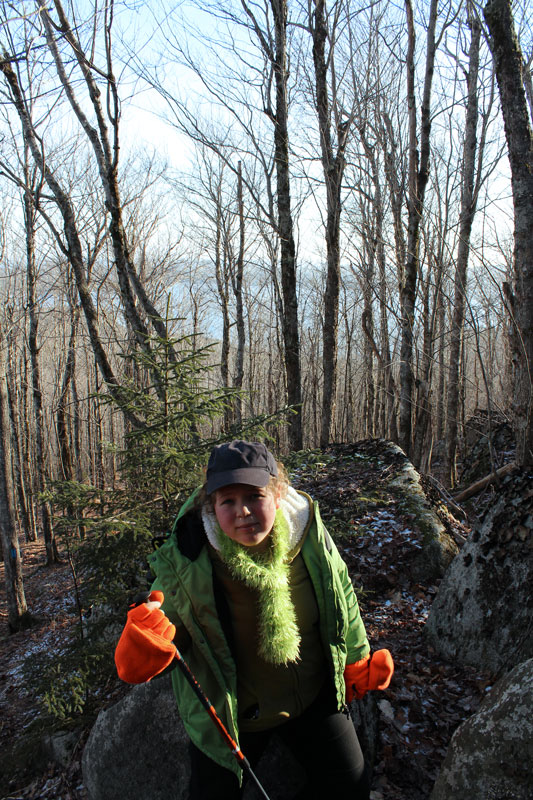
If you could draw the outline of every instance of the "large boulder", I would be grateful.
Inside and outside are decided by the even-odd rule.
[[[412,552],[410,571],[413,581],[428,582],[444,575],[446,570],[458,552],[458,548],[453,538],[448,531],[437,511],[437,507],[428,496],[422,484],[420,475],[399,446],[391,442],[382,442],[384,459],[396,459],[396,472],[388,481],[387,488],[401,498],[401,507],[413,517],[413,523],[420,536],[420,547]]]
[[[357,585],[364,585],[365,590],[377,593],[394,585],[409,583],[428,585],[441,578],[459,550],[455,541],[456,528],[461,527],[448,511],[435,491],[421,476],[398,445],[384,439],[372,439],[349,444],[333,444],[319,454],[320,460],[308,465],[302,463],[292,474],[292,485],[307,492],[319,503],[323,519],[348,564],[351,576]],[[356,557],[350,557],[356,547]]]
[[[91,732],[83,754],[82,765],[84,785],[91,800],[115,800],[122,797],[130,797],[139,800],[166,800],[169,796],[185,798],[189,775],[189,767],[187,755],[187,736],[177,714],[169,676],[132,688],[122,700],[99,714]]]
[[[496,684],[476,713],[458,728],[452,739],[442,768],[429,800],[449,800],[453,798],[468,798],[472,800],[531,800],[533,796],[533,717],[531,712],[533,707],[533,658],[518,666]]]
[[[169,676],[165,676],[142,685],[133,687],[123,699],[98,715],[83,753],[83,781],[90,800],[116,800],[123,797],[130,797],[136,800],[187,800],[190,771],[187,735],[178,714]],[[281,743],[274,738],[256,768],[256,774],[272,800],[280,800],[298,792],[305,783],[301,769]],[[367,760],[371,766],[376,752],[378,731],[377,724],[379,713],[374,697],[369,694],[364,700],[353,704],[352,714]],[[250,781],[244,794],[245,800],[258,800],[262,795]]]
[[[510,669],[520,662],[533,657],[533,594],[530,589],[533,584],[533,475],[531,471],[522,470],[507,477],[499,488],[497,499],[454,560],[445,575],[431,609],[425,631],[431,644],[440,655],[449,660],[455,660],[493,672]]]

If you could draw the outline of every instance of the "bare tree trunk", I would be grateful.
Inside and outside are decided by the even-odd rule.
[[[73,378],[75,367],[75,356],[76,352],[75,345],[76,333],[79,317],[79,309],[71,309],[70,332],[67,354],[60,393],[57,404],[56,419],[60,466],[63,479],[67,481],[74,481],[74,474],[69,432],[69,427],[67,419],[67,405],[69,390]]]
[[[30,386],[28,357],[26,349],[22,357],[21,371],[23,378],[21,396],[22,416],[24,423],[24,435],[18,439],[21,455],[21,467],[26,495],[28,499],[28,510],[30,521],[30,531],[28,538],[32,541],[36,541],[38,537],[37,523],[35,510],[36,504],[34,500],[34,478],[35,474],[33,452],[33,427],[30,422],[29,401],[29,386]]]
[[[8,614],[8,624],[11,632],[15,632],[28,625],[31,620],[28,610],[24,591],[21,558],[15,524],[14,500],[11,470],[11,439],[9,419],[8,392],[5,365],[5,339],[3,331],[0,331],[0,533],[4,558],[5,580]]]
[[[70,391],[73,384],[76,360],[76,335],[79,319],[79,309],[71,305],[70,314],[70,327],[69,342],[67,348],[67,355],[59,398],[57,404],[56,421],[60,468],[63,481],[70,481],[79,480],[80,476],[75,476],[72,455],[72,437],[71,433],[72,427],[69,423],[70,416],[67,412],[69,392],[73,398],[74,414],[80,413],[75,407],[74,395]],[[85,538],[86,532],[84,525],[80,522],[78,526],[78,532],[81,539]],[[66,512],[72,519],[75,515],[75,508],[71,506],[66,508]],[[79,459],[79,451],[75,444],[76,458]],[[82,466],[78,464],[78,470]]]
[[[423,296],[422,325],[423,335],[422,352],[420,357],[419,378],[417,382],[416,401],[415,427],[412,450],[412,461],[416,468],[423,472],[427,472],[430,458],[431,444],[430,438],[431,420],[431,379],[433,356],[434,323],[432,319],[431,308],[430,289],[434,271],[428,267],[428,273],[423,289]]]
[[[436,412],[436,437],[437,441],[441,441],[444,435],[444,427],[445,419],[444,415],[445,393],[445,369],[444,346],[445,318],[445,308],[442,288],[440,288],[437,298],[437,331],[439,344],[438,359],[438,364],[439,368],[438,375],[438,382]]]
[[[446,466],[446,476],[450,486],[454,487],[457,479],[456,466],[458,407],[459,393],[459,369],[461,361],[460,357],[463,333],[465,300],[471,229],[476,209],[477,197],[474,189],[477,137],[479,55],[481,31],[481,25],[470,8],[471,18],[470,23],[471,37],[467,78],[468,96],[466,114],[463,159],[461,208],[459,226],[459,236],[454,284],[454,300],[451,332],[447,395]]]
[[[320,447],[326,447],[330,442],[335,415],[337,386],[338,320],[340,281],[340,242],[341,188],[345,165],[345,151],[350,126],[353,121],[353,114],[342,120],[338,117],[336,124],[337,151],[333,150],[328,82],[328,69],[333,67],[332,43],[330,52],[326,56],[326,42],[335,40],[328,30],[325,0],[314,0],[314,10],[310,23],[315,80],[316,104],[320,136],[321,155],[326,191],[326,237],[327,273],[324,297],[322,418],[321,422]]]
[[[375,398],[374,367],[374,350],[376,349],[374,333],[374,326],[372,302],[373,296],[375,267],[376,233],[373,229],[375,222],[368,219],[368,211],[366,223],[363,228],[363,234],[365,242],[364,251],[366,255],[362,278],[363,288],[363,299],[362,328],[365,334],[363,350],[364,373],[363,378],[363,423],[364,427],[363,434],[365,438],[373,438],[375,434],[374,422]]]
[[[275,154],[277,186],[278,219],[280,243],[280,260],[283,301],[283,314],[282,318],[287,394],[288,404],[294,407],[297,413],[290,416],[288,432],[290,450],[299,450],[303,448],[302,429],[302,407],[301,374],[296,271],[296,251],[294,238],[290,188],[288,123],[288,75],[286,46],[287,12],[287,0],[271,0],[275,30],[275,42],[274,73],[276,85],[276,110],[274,120]]]
[[[491,34],[490,44],[493,55],[499,89],[510,163],[515,225],[514,236],[514,285],[509,291],[511,302],[511,343],[514,385],[513,413],[517,448],[516,461],[520,466],[533,465],[533,135],[530,123],[523,83],[523,60],[514,29],[510,0],[491,0],[484,8],[484,15]]]
[[[415,30],[411,0],[405,0],[408,31],[407,74],[407,97],[409,121],[409,177],[408,200],[408,230],[406,260],[400,292],[401,314],[400,387],[399,433],[400,445],[409,456],[412,451],[413,395],[414,382],[413,359],[413,343],[418,272],[419,268],[419,236],[429,164],[431,120],[430,115],[430,102],[435,53],[435,35],[438,1],[431,0],[428,23],[426,64],[423,97],[421,109],[420,154],[419,159],[416,114],[415,83]]]
[[[230,383],[230,327],[228,273],[227,261],[229,257],[225,243],[224,226],[223,222],[221,186],[222,182],[222,172],[220,172],[218,179],[215,183],[212,196],[215,207],[214,214],[215,236],[214,248],[215,268],[215,276],[218,294],[218,298],[222,315],[222,332],[220,366],[221,381],[224,387],[229,387]],[[233,421],[233,409],[228,405],[224,412],[224,430],[229,430]]]
[[[33,518],[30,512],[22,464],[23,464],[21,442],[27,431],[21,430],[20,415],[16,384],[21,381],[16,379],[16,358],[14,352],[13,336],[9,336],[6,375],[6,382],[12,443],[13,469],[14,474],[13,478],[18,499],[18,506],[22,527],[26,541],[36,541],[37,537],[36,529],[32,524]]]
[[[282,292],[282,325],[287,398],[288,404],[298,412],[290,416],[288,428],[289,446],[291,450],[302,450],[302,394],[296,270],[296,250],[294,238],[290,185],[288,118],[288,83],[289,73],[287,61],[287,0],[270,0],[274,26],[274,39],[265,36],[249,6],[241,0],[244,9],[251,20],[263,51],[273,70],[275,85],[275,110],[271,108],[269,95],[265,92],[265,112],[274,126],[274,156],[276,168],[277,206],[277,231],[280,243],[280,261]]]
[[[379,280],[380,326],[379,373],[380,377],[378,388],[380,406],[378,415],[380,435],[397,441],[398,435],[396,417],[396,388],[392,368],[389,337],[388,321],[386,259],[385,253],[383,224],[384,216],[383,197],[379,169],[375,153],[375,148],[368,139],[365,128],[361,126],[359,130],[365,154],[370,164],[374,195],[373,201],[375,217],[374,224],[375,228],[373,237],[374,243],[373,251],[378,268]],[[401,194],[395,169],[390,176],[389,184],[391,193],[396,186],[394,194],[399,197]],[[400,222],[396,245],[398,251],[402,251],[402,234]],[[387,154],[385,154],[385,170],[390,169],[390,154],[389,165],[387,169]],[[401,216],[401,198],[398,212]],[[394,207],[394,198],[390,199]],[[367,337],[370,331],[365,330]],[[373,283],[373,276],[369,283]]]
[[[344,441],[353,441],[354,437],[353,389],[353,373],[352,350],[354,327],[354,322],[350,322],[348,310],[348,294],[344,285],[343,289],[344,299],[344,321],[346,348],[344,386],[344,394],[341,425],[341,439]]]
[[[373,322],[372,310],[371,305],[368,301],[368,292],[366,292],[367,296],[364,303],[363,318],[362,326],[365,333],[363,356],[364,360],[364,373],[363,422],[364,427],[363,432],[364,438],[371,438],[375,435],[374,424],[374,412],[375,392],[373,372],[373,351],[372,344],[374,343]]]
[[[25,142],[24,151],[25,192],[23,197],[26,247],[27,297],[29,321],[28,350],[30,354],[35,430],[36,462],[36,476],[38,493],[42,495],[46,487],[48,472],[47,462],[44,445],[44,432],[43,399],[41,384],[38,338],[38,318],[36,296],[35,247],[35,212],[28,160],[28,146]],[[56,541],[52,523],[52,515],[50,505],[47,501],[39,501],[47,564],[52,565],[59,560]]]
[[[382,144],[384,155],[384,163],[385,175],[390,194],[391,211],[393,220],[395,252],[400,290],[403,283],[403,273],[406,260],[406,245],[403,224],[402,212],[403,200],[406,191],[402,174],[401,161],[398,155],[398,146],[391,119],[385,111],[381,113],[383,123],[381,132]]]
[[[239,226],[239,245],[236,268],[233,281],[233,288],[236,304],[237,352],[235,362],[235,369],[234,386],[240,392],[243,386],[244,374],[245,327],[243,304],[243,284],[245,237],[242,173],[242,163],[239,161],[237,180],[237,199]],[[242,396],[238,395],[235,399],[235,421],[238,426],[242,423]]]
[[[377,261],[379,280],[380,351],[382,356],[380,375],[381,410],[380,435],[397,442],[398,436],[396,414],[396,388],[394,379],[389,337],[389,314],[387,298],[387,283],[386,260],[384,244],[383,219],[383,207],[381,191],[381,186],[376,196],[377,211],[376,228],[377,250]],[[380,181],[376,175],[378,186]]]
[[[76,472],[76,480],[82,482],[84,473],[83,468],[81,433],[82,426],[81,415],[81,406],[77,389],[76,375],[72,374],[71,387],[73,411],[73,426],[72,438],[75,458]]]

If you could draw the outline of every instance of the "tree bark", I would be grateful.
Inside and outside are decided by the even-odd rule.
[[[11,443],[9,417],[8,393],[5,365],[5,341],[4,332],[0,330],[0,533],[4,558],[5,580],[8,614],[8,625],[11,632],[15,632],[26,626],[30,620],[23,584],[22,567],[18,539],[16,532],[13,489],[11,471]]]
[[[215,276],[222,318],[222,339],[220,357],[220,376],[223,386],[230,386],[230,370],[229,366],[230,348],[230,319],[228,299],[228,272],[225,260],[228,258],[227,249],[223,243],[224,237],[224,228],[222,216],[222,195],[221,191],[222,171],[215,184],[212,196],[215,207],[214,215],[215,229]],[[224,429],[229,430],[233,421],[233,411],[228,405],[224,411]]]
[[[38,319],[36,295],[35,246],[35,207],[29,172],[28,155],[28,145],[25,141],[24,150],[24,166],[26,190],[23,197],[26,246],[27,299],[28,304],[29,324],[28,346],[30,354],[32,391],[35,429],[36,467],[36,482],[38,491],[41,496],[46,488],[48,472],[44,441],[43,397],[41,383],[38,337]],[[57,545],[53,528],[50,504],[42,500],[39,504],[46,552],[46,562],[49,566],[59,561]]]
[[[23,474],[23,479],[28,499],[28,509],[30,520],[30,534],[26,537],[35,542],[38,537],[35,496],[35,477],[33,445],[33,427],[30,422],[29,399],[30,392],[29,363],[28,352],[24,352],[22,359],[21,370],[23,378],[21,397],[22,415],[24,423],[24,433],[19,441],[21,456],[21,466]]]
[[[436,439],[440,442],[444,435],[444,428],[445,418],[444,414],[445,402],[445,362],[443,342],[445,327],[445,308],[442,287],[439,287],[437,298],[437,335],[440,343],[438,354],[438,375],[436,413]]]
[[[514,390],[513,414],[517,448],[516,461],[519,466],[530,466],[533,462],[533,207],[533,137],[523,83],[523,60],[514,29],[510,0],[492,0],[484,7],[484,15],[491,35],[490,44],[493,56],[499,89],[511,170],[511,177],[514,211],[514,277],[510,308],[511,345]]]
[[[72,449],[70,444],[69,427],[67,417],[67,405],[69,390],[74,374],[76,357],[76,334],[79,317],[79,312],[77,308],[71,308],[70,331],[66,362],[64,368],[61,389],[57,404],[56,419],[60,466],[63,480],[70,481],[74,480]]]
[[[236,267],[234,271],[233,288],[236,304],[237,349],[235,363],[234,387],[240,392],[234,402],[235,415],[235,423],[239,426],[242,422],[242,397],[240,393],[243,387],[244,373],[245,327],[243,300],[243,281],[244,267],[245,233],[243,198],[242,162],[239,161],[237,179],[237,201],[239,236],[239,243]]]
[[[431,379],[433,359],[434,321],[431,311],[431,284],[435,278],[430,262],[423,287],[422,298],[422,326],[423,335],[422,352],[419,357],[419,367],[416,391],[416,399],[415,428],[412,447],[412,461],[415,467],[421,472],[427,473],[432,450],[431,431]]]
[[[289,73],[287,61],[287,0],[270,0],[274,26],[274,39],[266,38],[249,6],[242,0],[244,10],[251,20],[263,51],[273,70],[275,86],[275,110],[271,108],[270,101],[266,95],[265,113],[274,125],[274,157],[276,169],[277,207],[277,229],[280,245],[280,260],[282,303],[281,315],[287,399],[288,404],[297,411],[290,416],[288,424],[289,446],[291,450],[300,450],[303,446],[302,419],[302,388],[296,264],[296,249],[294,237],[290,184],[288,116],[288,83]]]
[[[34,518],[30,511],[23,468],[22,448],[21,444],[24,436],[29,434],[27,430],[22,431],[21,426],[19,404],[17,388],[16,363],[12,341],[13,337],[9,336],[6,372],[6,381],[12,441],[12,448],[14,479],[18,501],[18,507],[24,536],[26,541],[37,541],[37,532],[33,523]],[[22,379],[22,375],[18,374],[18,382]]]
[[[411,0],[405,0],[408,31],[407,74],[407,97],[409,124],[408,228],[406,258],[400,292],[401,316],[400,379],[399,440],[402,447],[409,457],[412,451],[413,399],[414,380],[413,359],[413,346],[417,282],[419,267],[419,238],[425,191],[429,174],[430,136],[431,129],[430,104],[435,54],[435,34],[438,0],[431,0],[427,37],[426,63],[423,96],[421,108],[420,151],[419,156],[416,114],[415,83],[415,31],[412,5]]]
[[[375,148],[367,137],[365,129],[361,125],[360,130],[361,140],[366,156],[370,164],[374,196],[373,201],[375,218],[374,225],[374,245],[373,250],[378,269],[379,280],[378,284],[380,315],[380,349],[378,355],[379,369],[379,420],[378,429],[387,437],[396,442],[398,438],[396,415],[396,388],[392,368],[389,337],[388,318],[386,260],[384,244],[384,206],[379,167],[375,152]],[[397,186],[398,180],[394,171],[394,180],[389,185],[392,193],[393,186]],[[402,250],[401,238],[397,243],[397,247]],[[396,194],[402,194],[397,187]],[[394,198],[391,198],[391,205],[394,205]],[[385,153],[385,163],[387,160],[387,153]],[[387,171],[387,162],[384,169]],[[368,336],[368,330],[364,333]]]
[[[223,229],[221,187],[222,174],[216,185],[216,192],[213,196],[215,207],[214,219],[215,223],[215,275],[222,316],[222,332],[220,370],[222,385],[228,388],[230,383],[230,369],[229,365],[230,353],[230,318],[228,302],[228,280],[226,263],[227,255],[227,249],[223,244],[224,233]],[[224,413],[224,427],[228,431],[232,423],[232,410],[228,405]]]
[[[350,126],[353,121],[352,115],[342,121],[338,118],[336,129],[337,143],[336,154],[333,149],[328,81],[328,66],[332,66],[332,53],[326,54],[326,43],[329,39],[325,0],[314,0],[314,12],[310,21],[316,97],[315,101],[319,127],[321,154],[326,193],[326,243],[327,271],[324,301],[323,342],[323,380],[320,446],[326,447],[331,439],[336,407],[338,345],[338,323],[340,280],[340,244],[341,188],[345,165],[345,150]]]
[[[300,450],[303,446],[302,419],[302,397],[296,265],[296,250],[294,237],[290,185],[288,121],[288,101],[287,88],[288,78],[286,34],[287,28],[287,0],[271,0],[275,33],[274,75],[276,87],[276,110],[274,118],[274,137],[277,191],[278,222],[280,242],[280,260],[283,306],[282,327],[283,331],[284,353],[288,404],[294,407],[296,413],[290,416],[288,432],[290,450]]]
[[[474,188],[477,139],[479,48],[480,50],[481,25],[472,13],[471,24],[471,37],[467,78],[468,95],[466,113],[463,156],[461,206],[459,225],[459,236],[454,283],[454,301],[451,330],[447,396],[446,467],[446,476],[450,486],[455,486],[457,476],[456,472],[457,430],[460,377],[459,372],[463,332],[468,260],[469,256],[471,231],[477,203],[477,198]]]

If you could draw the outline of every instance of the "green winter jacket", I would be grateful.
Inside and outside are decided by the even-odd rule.
[[[169,538],[150,558],[150,566],[156,578],[152,588],[165,592],[163,610],[180,631],[186,630],[187,649],[184,653],[187,663],[233,738],[238,742],[237,705],[237,680],[235,664],[221,618],[221,605],[213,579],[213,571],[207,542],[199,514],[194,509],[194,494],[181,509]],[[307,498],[309,505],[309,528],[301,549],[301,553],[315,592],[319,613],[321,639],[335,688],[339,710],[345,706],[345,688],[343,676],[345,665],[359,660],[368,654],[369,647],[357,600],[347,569],[321,519],[317,505],[304,493],[298,492],[298,496]],[[238,764],[180,670],[174,669],[172,673],[173,687],[182,721],[193,743],[214,761],[242,776]]]

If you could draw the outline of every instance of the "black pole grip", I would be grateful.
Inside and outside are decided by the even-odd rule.
[[[130,609],[138,606],[149,601],[149,598],[152,590],[151,589],[144,592],[136,594],[129,606]]]

